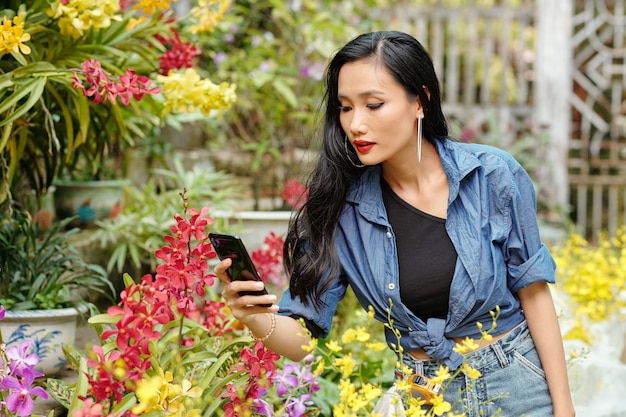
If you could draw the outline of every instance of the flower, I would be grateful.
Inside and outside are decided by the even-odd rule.
[[[40,362],[37,355],[27,353],[32,341],[28,339],[23,340],[19,346],[6,347],[0,335],[0,416],[17,416],[24,417],[32,415],[34,407],[33,397],[48,399],[48,394],[45,389],[35,384],[35,378],[43,376],[40,372],[35,371],[34,367]],[[4,319],[6,312],[4,306],[0,305],[0,320]]]
[[[563,243],[551,249],[559,272],[559,279],[556,286],[568,296],[574,315],[574,326],[564,335],[564,339],[578,339],[588,343],[592,343],[592,337],[589,333],[589,324],[596,322],[605,321],[620,315],[626,310],[626,299],[623,295],[626,291],[626,226],[621,226],[614,236],[610,237],[605,233],[598,235],[597,243],[592,244],[577,233],[571,233]]]
[[[178,17],[170,6],[171,0],[37,0],[29,1],[9,0],[8,6],[0,10],[0,57],[3,63],[0,73],[0,127],[3,139],[0,143],[0,204],[22,191],[18,187],[33,188],[38,194],[46,191],[58,177],[101,178],[107,160],[121,160],[126,152],[146,140],[167,123],[174,123],[172,113],[201,112],[205,115],[220,115],[234,103],[236,86],[227,82],[213,83],[204,71],[196,68],[196,59],[201,53],[201,33],[207,31],[224,17],[231,1],[198,0],[189,14]],[[28,179],[29,183],[14,180],[21,177]]]
[[[313,360],[309,359],[303,364],[290,364],[259,342],[255,343],[230,314],[213,287],[216,281],[209,263],[217,257],[208,239],[209,228],[213,222],[206,207],[198,211],[189,207],[183,191],[184,213],[174,215],[175,223],[164,238],[165,245],[154,253],[160,262],[154,275],[144,275],[138,283],[126,276],[126,287],[120,296],[119,304],[109,308],[107,312],[91,318],[89,322],[97,326],[101,341],[83,360],[79,375],[85,382],[72,395],[82,400],[67,405],[72,417],[86,417],[99,412],[103,415],[119,417],[136,416],[156,412],[183,416],[210,415],[218,408],[225,410],[225,415],[240,416],[253,411],[258,415],[277,415],[300,416],[314,407],[312,396],[320,387],[312,370]]]
[[[23,13],[20,13],[11,20],[7,20],[6,16],[3,17],[0,34],[0,51],[7,53],[13,52],[16,53],[20,52],[25,55],[30,54],[31,51],[29,46],[24,43],[30,41],[31,35],[24,31]]]
[[[278,288],[285,288],[287,281],[287,277],[284,270],[282,262],[283,256],[282,250],[284,242],[284,237],[271,232],[264,238],[264,243],[260,248],[253,251],[250,255],[253,262],[257,266],[257,271],[264,282],[270,282]]]
[[[164,105],[163,114],[167,114],[171,112],[177,112],[182,113],[199,111],[207,117],[214,109],[220,114],[234,103],[236,98],[235,89],[234,85],[224,82],[218,85],[207,79],[202,79],[195,69],[189,67],[181,74],[170,71],[166,76],[161,75],[157,76],[157,80],[163,84]]]

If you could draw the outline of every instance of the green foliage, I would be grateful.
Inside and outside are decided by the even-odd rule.
[[[15,210],[13,216],[0,221],[0,297],[0,305],[4,305],[6,309],[17,310],[50,309],[74,306],[78,307],[82,306],[93,307],[88,300],[96,293],[112,300],[114,290],[105,270],[100,266],[86,263],[75,248],[69,244],[68,238],[79,229],[65,230],[66,225],[73,219],[71,218],[56,223],[48,230],[43,231],[33,222],[27,213]]]
[[[91,240],[107,252],[108,262],[106,268],[109,272],[114,270],[121,272],[130,266],[140,269],[144,264],[149,263],[152,272],[157,265],[153,253],[162,246],[163,236],[169,234],[171,226],[175,223],[172,214],[179,211],[181,197],[180,190],[186,189],[189,198],[203,204],[210,204],[212,208],[225,210],[230,209],[234,198],[239,194],[239,187],[232,176],[223,172],[217,172],[210,168],[198,168],[189,171],[179,159],[174,159],[172,169],[153,169],[151,178],[141,191],[132,185],[127,187],[128,202],[122,212],[114,217],[96,221],[96,227]]]
[[[79,39],[61,34],[57,22],[46,14],[51,4],[46,0],[10,1],[5,10],[0,10],[0,19],[5,16],[10,19],[20,12],[24,13],[25,29],[32,36],[27,43],[31,50],[30,54],[14,52],[0,59],[0,149],[0,204],[9,197],[10,189],[21,176],[27,177],[35,190],[46,190],[56,176],[63,172],[71,174],[79,161],[83,161],[86,170],[96,177],[101,162],[112,150],[129,148],[160,122],[160,104],[149,95],[140,102],[133,100],[126,106],[118,103],[95,103],[72,85],[73,70],[81,68],[81,63],[89,58],[102,61],[103,69],[114,75],[123,74],[126,68],[132,68],[140,75],[146,75],[158,68],[158,57],[164,48],[154,35],[166,33],[171,24],[164,18],[155,15],[130,30],[127,26],[135,13],[132,9],[105,29],[90,29]]]
[[[316,150],[309,142],[314,130],[323,91],[323,73],[329,57],[343,44],[361,32],[372,28],[373,22],[362,18],[367,9],[362,2],[345,3],[326,0],[306,0],[297,3],[274,0],[237,1],[211,36],[199,40],[205,44],[203,50],[211,52],[203,57],[210,72],[214,72],[219,79],[228,79],[237,84],[238,101],[224,118],[223,129],[215,132],[213,139],[215,148],[226,148],[245,161],[240,167],[230,165],[229,169],[252,178],[253,197],[258,201],[269,187],[275,197],[289,178],[294,177],[302,181],[307,168],[299,149]]]

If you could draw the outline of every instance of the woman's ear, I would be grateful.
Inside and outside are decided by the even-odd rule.
[[[424,109],[421,103],[419,96],[416,98],[417,108],[416,118],[421,118],[425,117],[425,114]],[[430,101],[430,92],[428,88],[424,85],[422,87],[428,98]]]
[[[416,108],[416,115],[415,113],[416,118],[422,118],[425,116],[424,111],[424,109],[418,96],[416,99],[416,105],[415,110]]]

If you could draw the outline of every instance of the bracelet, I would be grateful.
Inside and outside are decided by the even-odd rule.
[[[271,325],[269,330],[267,334],[265,336],[261,337],[257,337],[253,334],[251,330],[249,331],[250,335],[255,341],[259,342],[263,342],[267,340],[273,333],[276,327],[276,319],[274,314],[270,314],[271,321]]]

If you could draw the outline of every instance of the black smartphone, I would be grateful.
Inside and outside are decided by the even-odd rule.
[[[228,258],[232,260],[231,267],[226,271],[231,280],[251,280],[262,281],[240,236],[210,232],[209,238],[216,253],[221,260]],[[268,293],[265,289],[258,291],[242,291],[238,295],[264,295]],[[271,307],[271,304],[258,304],[265,307]]]

